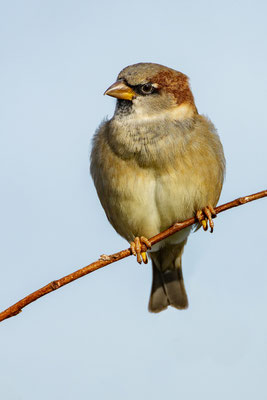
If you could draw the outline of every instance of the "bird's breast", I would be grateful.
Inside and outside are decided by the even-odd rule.
[[[118,232],[128,240],[132,240],[135,236],[142,236],[151,237],[178,221],[182,221],[193,216],[195,212],[208,204],[215,205],[220,193],[223,177],[224,160],[220,143],[216,135],[208,130],[209,125],[194,130],[186,129],[185,127],[173,130],[174,124],[169,126],[169,130],[165,130],[165,125],[158,130],[159,134],[148,135],[149,140],[143,140],[145,131],[128,130],[116,124],[110,127],[110,123],[106,123],[100,130],[96,138],[92,154],[91,172],[102,204],[111,223]]]

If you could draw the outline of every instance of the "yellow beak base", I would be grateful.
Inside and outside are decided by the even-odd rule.
[[[130,100],[131,101],[135,95],[135,92],[121,80],[118,80],[118,81],[111,85],[104,93],[104,95],[108,95],[114,97],[118,99]]]

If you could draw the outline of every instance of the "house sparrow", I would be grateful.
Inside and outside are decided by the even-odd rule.
[[[207,230],[209,221],[211,232],[213,228],[213,219],[216,215],[213,208],[217,203],[222,189],[225,167],[225,160],[222,146],[214,126],[208,118],[198,114],[186,75],[161,65],[150,63],[139,63],[125,68],[119,73],[117,81],[106,90],[105,94],[118,98],[114,116],[100,125],[94,136],[91,157],[91,173],[101,203],[111,224],[119,234],[129,241],[133,255],[137,255],[137,261],[147,263],[147,254],[141,251],[143,243],[148,250],[151,246],[148,239],[169,227],[176,222],[197,216],[200,226]],[[153,280],[149,306],[150,312],[159,312],[170,306],[183,310],[189,306],[182,275],[181,258],[191,228],[189,227],[169,237],[155,245],[148,251],[153,267]]]

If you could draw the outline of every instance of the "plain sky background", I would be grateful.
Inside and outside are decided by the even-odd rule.
[[[0,2],[0,169],[1,190],[0,261],[1,266],[0,305],[4,309],[34,290],[95,260],[103,253],[109,254],[127,247],[126,241],[118,236],[108,222],[98,200],[89,172],[88,154],[95,129],[104,117],[113,115],[115,100],[102,95],[123,67],[141,61],[157,62],[181,71],[189,76],[199,112],[208,115],[217,127],[224,147],[227,161],[227,173],[220,203],[265,189],[267,185],[266,36],[267,1],[169,1],[147,1],[7,0]],[[266,198],[221,214],[215,221],[215,234],[199,231],[191,236],[184,253],[183,268],[191,308],[182,312],[170,308],[157,316],[147,312],[151,281],[151,265],[139,266],[132,257],[98,271],[46,296],[29,306],[20,315],[0,323],[0,398],[4,400],[82,399],[184,399],[258,399],[267,399],[267,331]]]

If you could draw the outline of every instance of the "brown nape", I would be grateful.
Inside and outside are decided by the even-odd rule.
[[[193,95],[189,86],[188,77],[182,73],[177,71],[163,71],[153,76],[151,82],[159,84],[159,89],[162,88],[166,91],[173,94],[176,99],[178,105],[185,103],[189,103],[195,106],[194,99]]]

